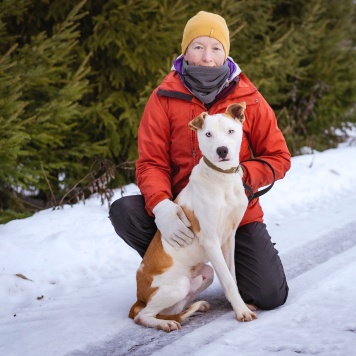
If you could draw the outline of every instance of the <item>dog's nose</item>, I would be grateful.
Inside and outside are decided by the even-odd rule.
[[[225,146],[222,146],[218,147],[216,151],[219,157],[223,159],[226,158],[226,157],[228,153],[228,148]]]

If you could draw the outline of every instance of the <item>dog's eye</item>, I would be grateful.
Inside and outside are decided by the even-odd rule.
[[[207,136],[205,137],[211,137],[213,135],[209,132],[208,131],[205,135]]]
[[[228,134],[233,134],[235,131],[232,129],[231,128],[228,132],[230,133]]]

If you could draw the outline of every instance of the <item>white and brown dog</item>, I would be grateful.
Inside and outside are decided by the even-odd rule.
[[[203,157],[193,170],[188,183],[175,200],[182,208],[190,222],[195,236],[192,243],[176,251],[162,236],[158,230],[144,256],[137,273],[137,301],[131,308],[129,315],[137,323],[144,326],[158,328],[167,332],[181,328],[181,322],[197,311],[207,311],[211,306],[205,301],[198,301],[190,305],[195,297],[212,283],[214,273],[212,267],[206,263],[210,261],[239,321],[250,321],[256,318],[253,307],[245,304],[240,296],[236,282],[234,255],[236,230],[245,212],[248,202],[240,175],[236,174],[239,168],[239,154],[242,138],[242,126],[246,106],[244,102],[230,105],[224,114],[210,115],[203,113],[189,123],[189,127],[197,132],[199,144]]]

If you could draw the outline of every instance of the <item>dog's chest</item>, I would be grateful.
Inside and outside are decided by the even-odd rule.
[[[242,181],[237,174],[221,174],[209,168],[201,162],[194,168],[188,184],[178,197],[178,203],[186,209],[194,216],[194,220],[198,222],[193,226],[198,227],[195,232],[200,239],[214,239],[218,238],[222,244],[236,230],[246,210],[248,201],[243,186]]]
[[[235,232],[239,224],[246,209],[247,203],[247,199],[244,193],[239,190],[229,189],[211,189],[210,194],[200,195],[199,199],[191,190],[189,195],[182,197],[182,201],[189,196],[189,207],[193,212],[198,224],[194,225],[200,227],[195,231],[196,237],[192,243],[179,251],[173,251],[176,261],[182,261],[179,265],[194,266],[200,263],[205,263],[209,260],[205,250],[205,246],[213,241],[217,241],[221,247]],[[184,206],[188,207],[188,202],[186,199]]]
[[[234,184],[222,184],[218,186],[212,186],[209,191],[204,194],[200,192],[200,197],[193,200],[192,203],[192,207],[199,221],[200,226],[203,231],[209,231],[218,233],[219,238],[223,240],[236,230],[242,218],[247,206],[247,199],[242,186],[243,185],[238,182]]]
[[[222,201],[220,206],[216,208],[217,219],[216,220],[217,230],[219,234],[220,239],[224,240],[234,232],[237,228],[241,220],[246,208],[245,199],[239,194],[236,195],[235,193],[230,191],[231,192],[225,192],[224,197]]]

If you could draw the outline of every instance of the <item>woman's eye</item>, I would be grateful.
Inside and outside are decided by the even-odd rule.
[[[213,135],[209,132],[208,131],[205,135],[207,136],[205,137],[211,137]]]

